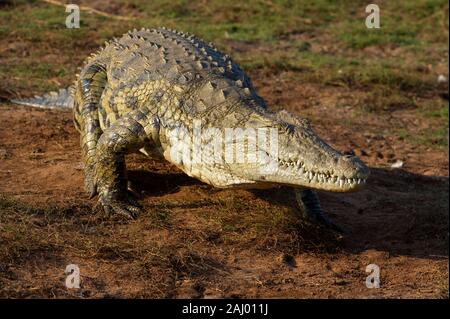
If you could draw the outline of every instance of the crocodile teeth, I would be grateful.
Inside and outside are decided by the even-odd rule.
[[[366,179],[356,178],[350,178],[340,177],[333,175],[333,172],[328,171],[323,173],[319,172],[308,171],[300,160],[294,161],[287,161],[279,159],[278,163],[287,169],[294,170],[299,174],[305,176],[310,182],[326,184],[334,184],[339,187],[352,186],[363,184],[366,182]],[[289,174],[286,172],[280,172],[283,174]]]

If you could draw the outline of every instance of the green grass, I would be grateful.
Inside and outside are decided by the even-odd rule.
[[[64,51],[79,49],[73,42],[90,43],[89,47],[100,45],[103,41],[120,34],[133,27],[153,27],[164,25],[196,33],[208,40],[213,40],[221,47],[227,48],[227,40],[258,42],[263,45],[273,45],[290,34],[317,32],[331,45],[335,44],[357,51],[368,46],[393,44],[410,49],[424,48],[439,41],[439,47],[445,47],[441,32],[449,25],[443,13],[448,6],[445,1],[415,1],[414,5],[407,2],[401,5],[386,2],[381,5],[382,29],[366,29],[364,22],[365,1],[345,1],[338,4],[333,1],[275,1],[255,0],[243,2],[211,1],[207,3],[178,0],[168,2],[160,0],[154,1],[129,0],[124,2],[123,7],[129,9],[130,14],[138,15],[133,21],[119,21],[81,11],[81,29],[67,30],[64,24],[66,15],[64,8],[36,2],[29,4],[20,2],[15,6],[7,6],[0,13],[0,37],[8,37],[13,33],[15,37],[28,42],[38,50],[49,38],[54,47]],[[292,47],[285,51],[271,51],[275,55],[280,55],[280,59],[261,58],[259,54],[242,52],[240,59],[251,69],[264,67],[279,70],[305,71],[304,64],[322,68],[324,60],[332,62],[332,71],[341,66],[336,55],[311,54],[301,57],[298,53],[308,51],[308,47],[298,50],[304,43],[292,42]],[[369,81],[392,85],[398,78],[391,75],[386,76],[377,71],[376,74],[368,74]],[[366,76],[353,75],[355,68],[344,69],[344,74],[338,77],[338,81],[366,80]],[[339,56],[344,58],[343,63],[347,62],[345,53]],[[320,43],[321,36],[313,40]],[[437,39],[431,34],[441,34]],[[256,61],[251,64],[245,61]]]
[[[334,34],[346,43],[349,48],[360,49],[370,46],[377,45],[390,45],[410,47],[425,47],[431,43],[438,41],[443,41],[442,33],[436,32],[436,30],[448,29],[448,5],[447,1],[437,0],[416,0],[418,1],[384,2],[379,5],[380,9],[380,29],[367,29],[364,23],[364,19],[359,18],[355,19],[343,19],[342,27],[334,29]],[[362,3],[358,8],[361,13],[366,3]]]
[[[424,144],[430,146],[436,146],[444,148],[448,148],[448,128],[441,127],[439,128],[435,128],[427,129],[421,132],[420,133],[419,138],[419,142],[420,144]]]
[[[439,99],[440,100],[432,100],[427,103],[421,110],[422,114],[426,117],[435,119],[439,119],[444,121],[448,121],[449,117],[449,103]]]
[[[429,119],[434,123],[433,127],[421,132],[419,139],[420,142],[426,145],[440,147],[448,150],[449,142],[449,105],[448,101],[444,102],[443,100],[439,99],[433,99],[435,100],[428,101],[423,107],[418,109],[418,113],[422,116]]]
[[[448,149],[449,123],[448,121],[449,117],[449,104],[440,99],[435,99],[431,100],[426,100],[425,103],[421,102],[419,103],[416,112],[416,117],[428,119],[430,121],[430,127],[419,129],[413,127],[409,129],[405,127],[406,128],[395,129],[395,135],[401,140],[407,141],[413,144],[420,145],[424,145],[430,147],[436,147],[442,149]]]
[[[436,147],[444,150],[447,149],[448,151],[449,141],[449,136],[448,125],[447,127],[429,128],[423,129],[416,132],[411,132],[406,129],[401,129],[396,131],[396,134],[400,140],[404,140],[416,145],[424,145],[428,147]]]
[[[420,98],[432,99],[443,91],[436,81],[437,71],[428,68],[444,63],[448,53],[448,3],[442,0],[386,1],[380,2],[381,29],[366,29],[365,24],[365,1],[332,1],[256,0],[235,2],[214,0],[206,2],[181,0],[165,1],[126,0],[116,6],[119,10],[113,14],[135,17],[128,22],[81,11],[81,29],[66,29],[65,24],[66,14],[64,8],[36,1],[11,1],[0,10],[0,40],[9,44],[0,58],[0,89],[21,93],[38,93],[70,84],[83,60],[107,40],[120,35],[132,28],[165,26],[194,33],[209,41],[213,41],[219,48],[228,53],[252,76],[258,78],[261,74],[268,79],[282,75],[299,86],[308,83],[323,87],[336,87],[366,93],[359,104],[362,111],[377,113],[402,109],[419,108],[418,116],[425,118],[448,117],[448,107],[430,111],[416,100]],[[445,126],[440,122],[434,134],[439,141]],[[239,50],[230,50],[230,42],[243,47]]]
[[[380,29],[368,29],[361,19],[347,21],[340,26],[342,27],[335,30],[335,34],[343,41],[344,41],[348,48],[355,49],[362,49],[369,46],[380,45],[385,45],[416,46],[420,44],[417,35],[419,28],[415,26],[411,28],[411,24],[397,21],[393,18],[389,19],[387,16],[382,16],[383,22]]]
[[[210,40],[225,37],[235,40],[256,41],[274,41],[281,35],[292,32],[299,32],[312,27],[305,24],[305,18],[315,14],[321,20],[325,21],[329,19],[330,11],[337,6],[330,2],[325,2],[319,7],[312,3],[305,3],[301,4],[296,1],[266,1],[260,0],[232,2],[228,1],[208,1],[208,3],[178,0],[169,2],[163,1],[153,1],[149,2],[139,1],[127,1],[142,12],[149,12],[143,20],[144,23],[152,25],[156,22],[165,24],[171,27],[176,27],[195,32]],[[315,25],[320,21],[314,21]]]

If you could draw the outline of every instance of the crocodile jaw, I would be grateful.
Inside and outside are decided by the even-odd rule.
[[[336,192],[347,192],[357,190],[364,186],[369,175],[369,170],[365,164],[355,156],[344,155],[339,152],[330,146],[315,133],[307,120],[296,116],[286,111],[280,111],[275,116],[278,127],[280,127],[278,137],[278,148],[277,153],[268,153],[273,160],[273,171],[266,174],[261,174],[258,180],[293,186],[310,188]]]
[[[245,168],[236,169],[233,173],[258,182],[273,183],[298,187],[303,187],[336,192],[347,192],[357,190],[364,186],[369,175],[369,170],[365,164],[355,156],[343,155],[325,142],[311,128],[308,121],[295,116],[285,111],[277,112],[273,126],[278,127],[277,146],[275,153],[267,149],[262,149],[272,160],[268,163],[260,163],[258,168],[249,166]]]
[[[261,175],[258,179],[260,181],[268,182],[298,187],[304,187],[335,192],[345,192],[356,191],[364,186],[369,176],[369,170],[357,157],[348,157],[343,155],[337,162],[348,162],[343,165],[349,166],[353,165],[352,169],[348,166],[346,170],[340,169],[339,164],[334,168],[317,170],[309,169],[301,160],[291,161],[278,160],[275,170],[272,174]]]

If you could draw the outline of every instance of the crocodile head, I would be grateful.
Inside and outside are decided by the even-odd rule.
[[[346,192],[356,190],[365,184],[369,174],[369,170],[361,160],[354,156],[345,155],[334,149],[321,139],[312,129],[307,120],[296,117],[284,110],[271,115],[252,116],[247,122],[246,127],[263,128],[276,128],[276,137],[277,145],[275,151],[264,143],[257,146],[260,154],[264,153],[266,157],[265,163],[248,164],[244,167],[237,165],[229,165],[234,174],[257,183],[270,183],[317,189],[338,192]]]

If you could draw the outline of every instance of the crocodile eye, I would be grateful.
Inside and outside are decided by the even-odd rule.
[[[295,126],[291,124],[289,124],[285,127],[286,131],[290,134],[293,134],[295,131]]]

